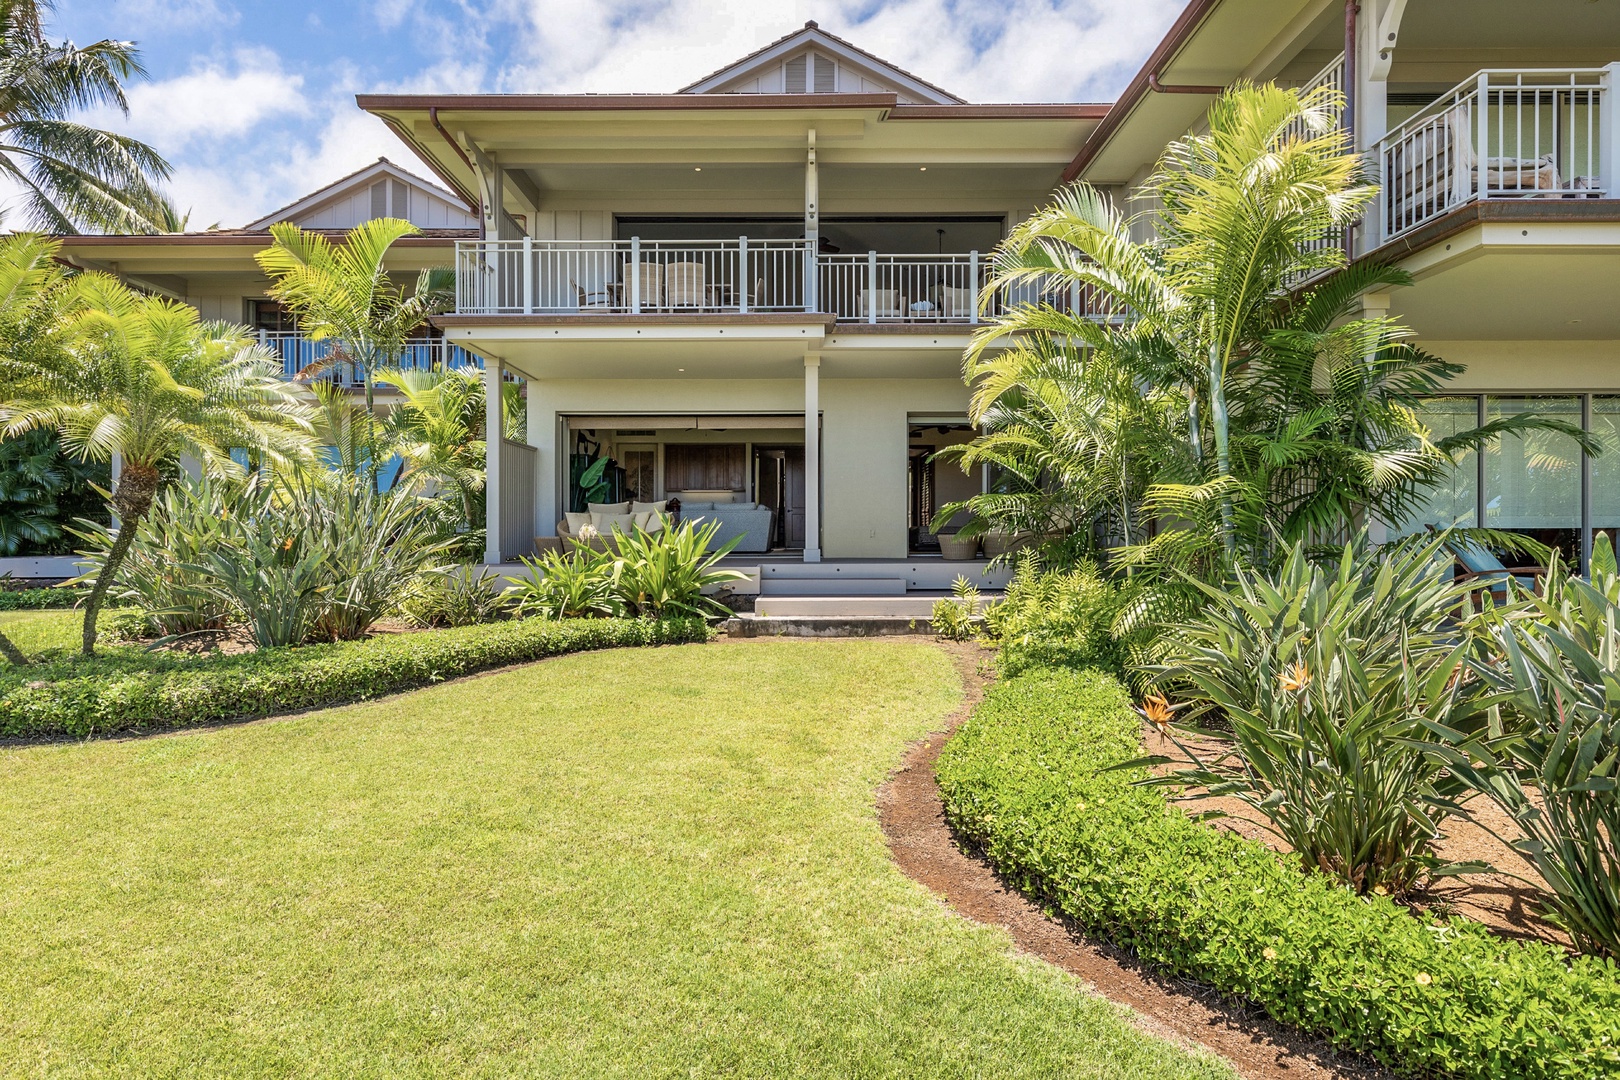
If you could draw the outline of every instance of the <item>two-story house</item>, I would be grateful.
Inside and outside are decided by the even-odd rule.
[[[359,105],[384,120],[446,184],[482,213],[482,237],[456,243],[456,311],[437,320],[447,339],[484,356],[489,378],[513,372],[527,383],[528,430],[509,433],[490,463],[490,563],[526,553],[567,511],[580,461],[605,452],[626,469],[626,498],[733,499],[776,510],[771,545],[807,560],[905,559],[938,548],[929,528],[934,508],[976,490],[982,479],[932,459],[939,447],[971,438],[961,368],[991,250],[1014,223],[1042,202],[1108,109],[1095,105],[973,105],[810,25],[675,93],[624,95],[362,95]]]

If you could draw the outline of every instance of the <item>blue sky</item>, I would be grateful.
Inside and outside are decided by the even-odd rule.
[[[132,87],[130,116],[94,116],[95,122],[146,139],[176,166],[172,187],[178,206],[192,209],[191,227],[243,224],[383,155],[418,173],[424,170],[381,124],[354,108],[354,93],[370,91],[465,92],[671,91],[802,25],[807,19],[972,101],[1107,101],[1123,87],[1182,6],[1183,0],[820,0],[370,0],[351,3],[286,0],[58,0],[48,34],[81,42],[110,36],[138,41],[151,78]]]

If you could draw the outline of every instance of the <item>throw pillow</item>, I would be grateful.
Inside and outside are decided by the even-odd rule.
[[[662,502],[654,502],[632,501],[630,508],[630,512],[634,514],[643,514],[651,512],[659,512],[663,511],[666,503]]]
[[[588,503],[588,511],[593,514],[603,514],[618,515],[630,513],[630,503],[626,501],[617,503],[608,504]]]
[[[592,514],[586,513],[565,512],[565,516],[568,532],[577,538],[580,530],[585,525],[591,524]]]
[[[592,513],[592,523],[603,537],[611,536],[615,525],[620,532],[628,534],[634,528],[635,516],[627,513],[619,514],[610,514]]]
[[[658,512],[648,512],[637,516],[637,526],[644,532],[650,534],[656,534],[664,528],[663,516]]]

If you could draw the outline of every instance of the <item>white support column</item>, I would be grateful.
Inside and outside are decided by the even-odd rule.
[[[1600,105],[1600,115],[1603,127],[1600,136],[1600,167],[1602,171],[1600,178],[1604,199],[1620,199],[1620,61],[1606,66],[1603,82],[1603,95]]]
[[[821,493],[819,395],[820,353],[808,353],[805,358],[805,539],[803,562],[816,563],[821,561],[820,541],[821,537]]]
[[[504,367],[500,360],[486,355],[484,366],[484,385],[486,397],[486,535],[485,562],[494,566],[502,562],[501,544],[500,463],[502,437],[502,390]]]
[[[808,132],[808,143],[805,180],[804,230],[806,242],[803,300],[805,311],[818,311],[819,186],[816,149],[816,131],[812,127]]]

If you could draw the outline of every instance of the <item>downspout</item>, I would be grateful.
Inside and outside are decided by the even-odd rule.
[[[430,107],[427,112],[431,124],[451,148],[477,179],[478,171],[468,156],[438,119],[438,107]],[[486,216],[482,205],[484,196],[483,185],[479,182],[479,239],[485,239],[484,221]]]
[[[1160,83],[1157,72],[1153,72],[1148,75],[1148,85],[1153,92],[1164,94],[1220,95],[1226,91],[1227,87],[1223,85],[1167,84]]]

